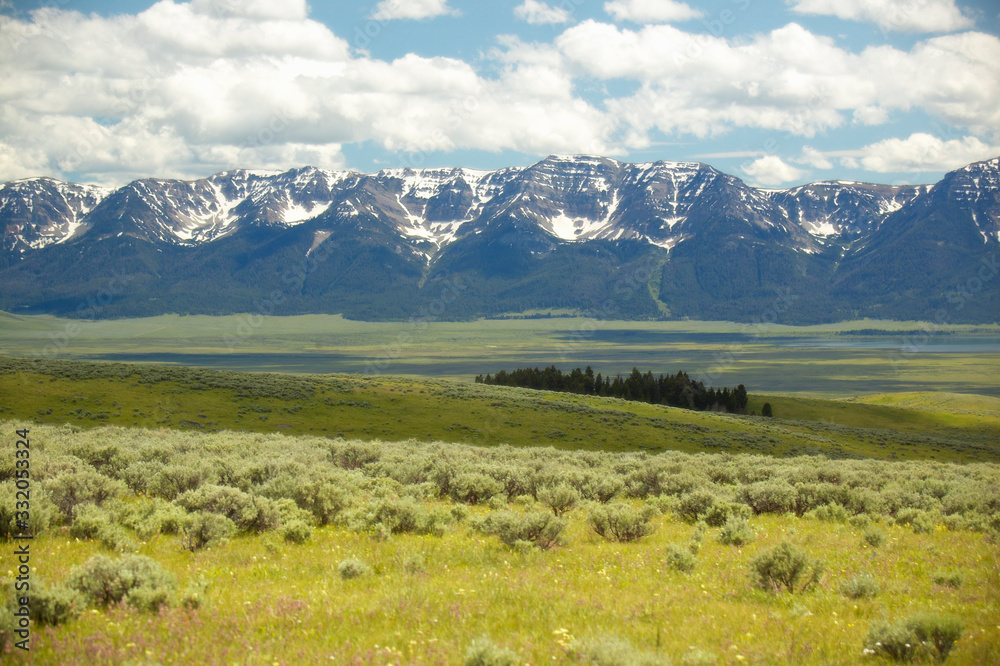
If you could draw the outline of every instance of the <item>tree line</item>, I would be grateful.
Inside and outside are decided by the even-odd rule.
[[[693,380],[682,370],[673,375],[667,374],[655,377],[650,370],[644,374],[634,367],[628,376],[605,377],[599,373],[595,376],[593,369],[589,366],[584,370],[577,368],[569,373],[564,373],[553,365],[544,369],[534,368],[517,369],[509,372],[502,370],[493,375],[480,375],[475,378],[476,383],[603,396],[703,411],[725,411],[731,413],[744,413],[747,405],[747,391],[742,383],[734,389],[705,387],[703,382]]]

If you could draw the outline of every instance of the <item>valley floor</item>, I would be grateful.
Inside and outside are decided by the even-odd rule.
[[[839,350],[825,366],[811,350],[799,365],[771,340],[772,362],[761,373],[790,368],[782,383],[812,376],[822,389],[809,394],[759,390],[745,377],[766,355],[747,342],[715,385],[746,381],[754,413],[770,401],[776,418],[698,412],[614,399],[481,385],[452,379],[358,374],[282,374],[144,364],[31,359],[0,355],[0,427],[8,453],[0,462],[0,539],[15,534],[15,444],[19,431],[31,437],[32,509],[31,572],[39,615],[32,621],[32,663],[87,664],[475,664],[773,664],[887,663],[883,641],[916,642],[913,621],[940,632],[939,648],[954,665],[1000,662],[1000,397],[939,389],[996,385],[996,353],[959,351],[912,354],[888,391],[833,399],[837,373],[856,370]],[[116,334],[123,348],[198,352],[196,330],[212,356],[219,320],[194,318],[175,338],[141,320],[103,329],[108,321],[71,337],[60,355],[105,356]],[[519,347],[554,339],[564,322],[549,321],[529,335],[518,322],[501,322],[480,349],[505,348],[504,355],[469,358],[479,373],[514,363]],[[301,354],[303,336],[354,336],[356,359],[390,344],[358,322],[340,322],[337,334],[317,330],[332,324],[323,319],[315,330],[281,331],[255,345],[284,340],[290,354]],[[759,579],[762,557],[785,544],[817,575],[815,586],[801,578],[789,593]],[[474,350],[472,325],[454,324],[405,349],[439,359],[442,368]],[[692,340],[647,341],[670,332],[631,323],[602,335],[640,338],[603,347],[622,363],[639,348],[680,355]],[[89,584],[123,566],[139,567],[149,584],[107,606]],[[63,322],[4,319],[4,344],[36,345]],[[893,366],[882,351],[870,350],[872,378]],[[798,332],[795,342],[838,340],[829,332]],[[993,331],[953,331],[988,342]],[[3,586],[9,593],[15,570],[4,566]],[[4,659],[19,658],[10,641]]]
[[[805,327],[686,321],[652,322],[616,321],[572,318],[483,320],[471,322],[357,322],[326,314],[294,317],[232,316],[167,316],[142,319],[88,321],[0,314],[0,355],[57,359],[98,359],[296,373],[357,373],[452,378],[470,381],[474,376],[518,367],[556,364],[564,370],[590,365],[604,375],[630,372],[633,366],[659,374],[683,371],[714,386],[734,386],[742,382],[753,392],[843,397],[876,392],[943,391],[1000,396],[1000,326],[931,326],[918,322],[864,321]]]

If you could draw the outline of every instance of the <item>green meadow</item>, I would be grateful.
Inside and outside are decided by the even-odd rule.
[[[44,585],[34,606],[31,662],[61,664],[671,664],[890,664],[892,645],[916,660],[981,665],[1000,660],[1000,467],[993,463],[895,462],[739,454],[603,453],[410,441],[400,443],[275,434],[34,425],[21,420],[0,425],[6,434],[30,425],[37,538],[31,543],[32,585]],[[801,555],[806,574],[788,586],[758,574],[782,547]],[[139,561],[144,568],[123,578],[116,567]],[[9,466],[0,470],[6,495],[12,487]],[[906,627],[920,617],[928,635]],[[0,505],[5,530],[11,506]],[[926,647],[912,636],[935,636]]]
[[[879,397],[839,400],[750,394],[749,410],[759,413],[764,401],[771,402],[776,418],[708,413],[608,398],[483,385],[449,380],[357,375],[288,375],[120,363],[0,359],[0,383],[4,399],[0,418],[25,417],[37,422],[91,427],[107,425],[204,431],[240,430],[402,441],[410,439],[484,445],[550,446],[562,449],[617,451],[704,451],[776,455],[821,454],[833,457],[868,457],[892,460],[996,461],[1000,455],[1000,398],[956,396],[954,401],[917,407],[879,404]]]
[[[101,359],[296,373],[367,373],[470,380],[479,374],[517,367],[556,364],[567,370],[588,365],[605,374],[628,373],[634,366],[659,374],[681,370],[719,386],[742,384],[759,392],[844,397],[869,393],[931,390],[1000,396],[1000,326],[933,326],[919,322],[863,321],[804,327],[720,322],[632,322],[571,318],[480,320],[469,322],[359,322],[332,315],[269,317],[246,315],[218,317],[172,315],[141,319],[85,321],[0,313],[0,355],[62,359]]]

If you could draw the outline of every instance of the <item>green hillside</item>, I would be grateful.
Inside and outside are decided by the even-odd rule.
[[[946,410],[871,404],[857,400],[823,400],[751,394],[750,409],[758,413],[765,400],[772,404],[776,418],[705,413],[605,398],[439,380],[355,375],[301,376],[131,364],[31,360],[0,358],[0,417],[89,426],[114,425],[206,431],[233,430],[311,434],[397,441],[412,439],[489,445],[550,446],[562,449],[621,451],[749,452],[772,455],[819,454],[835,457],[996,461],[1000,458],[1000,429],[995,402],[970,396],[969,403],[988,416]]]

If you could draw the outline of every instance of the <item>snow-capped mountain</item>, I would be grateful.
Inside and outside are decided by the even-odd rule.
[[[47,178],[33,178],[6,183],[0,189],[0,226],[3,230],[3,251],[19,254],[51,244],[64,242],[80,231],[86,217],[111,191],[101,187],[60,182]]]
[[[952,171],[938,185],[894,186],[828,180],[784,190],[758,189],[702,163],[684,162],[627,163],[603,157],[552,155],[531,166],[484,171],[461,168],[388,169],[372,174],[307,167],[281,172],[234,170],[193,181],[141,179],[115,190],[38,178],[0,185],[1,276],[0,310],[70,312],[101,275],[131,270],[135,294],[108,305],[101,315],[251,311],[262,294],[282,293],[281,312],[336,312],[376,319],[406,317],[428,301],[434,288],[450,276],[462,275],[469,287],[447,317],[479,316],[546,308],[585,310],[614,299],[620,317],[679,316],[749,319],[770,307],[777,289],[796,288],[808,295],[791,318],[811,322],[841,316],[918,317],[963,281],[961,267],[1000,244],[1000,158]],[[631,288],[625,296],[617,281],[638,265],[655,267],[644,289]],[[995,285],[956,317],[982,319],[993,305]],[[324,261],[297,281],[287,279],[287,268],[320,256]],[[913,281],[915,271],[930,271],[917,290],[901,287]]]
[[[87,233],[98,239],[123,234],[153,242],[192,246],[224,237],[247,225],[293,226],[331,212],[346,218],[366,213],[390,222],[430,260],[435,253],[461,236],[503,217],[530,222],[559,241],[639,239],[668,249],[697,232],[696,221],[717,214],[722,206],[760,229],[780,226],[806,249],[814,245],[806,235],[825,240],[842,234],[857,235],[916,195],[921,189],[839,182],[819,183],[782,191],[758,190],[705,164],[684,162],[624,163],[612,159],[586,156],[551,156],[530,167],[487,171],[464,169],[387,169],[372,175],[307,167],[283,172],[236,170],[193,181],[142,179],[116,190],[38,179],[16,181],[0,187],[0,212],[6,250],[22,253]]]
[[[926,194],[931,186],[895,186],[879,185],[849,181],[825,181],[784,190],[770,190],[766,192],[770,199],[781,208],[783,214],[792,222],[800,226],[814,236],[828,239],[841,237],[855,238],[869,233],[878,227],[884,219],[920,194]]]

